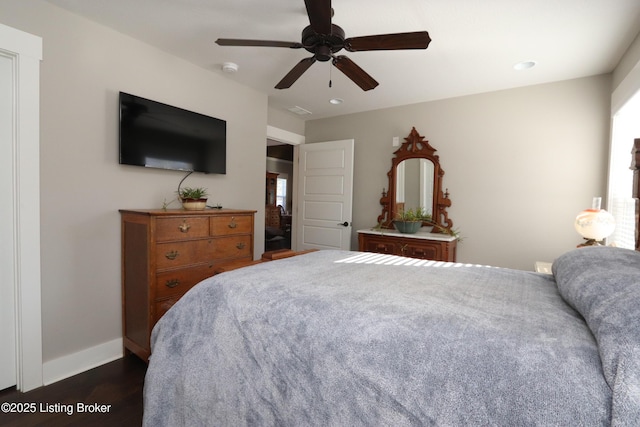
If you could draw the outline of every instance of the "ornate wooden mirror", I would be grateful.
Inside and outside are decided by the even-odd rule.
[[[384,228],[393,228],[393,219],[406,210],[421,208],[427,213],[431,215],[431,221],[425,221],[423,225],[433,225],[433,233],[451,233],[453,222],[448,217],[447,208],[451,206],[448,190],[443,193],[442,186],[442,179],[444,172],[439,163],[439,156],[435,154],[436,150],[413,127],[409,135],[399,149],[395,151],[391,169],[388,173],[389,184],[387,193],[383,191],[383,195],[380,201],[383,207],[382,212],[378,219],[378,223]]]

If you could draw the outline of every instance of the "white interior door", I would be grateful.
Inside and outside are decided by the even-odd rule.
[[[15,282],[15,242],[13,230],[15,219],[13,208],[13,203],[0,203],[0,390],[17,385],[16,353],[15,292],[14,286]],[[13,161],[15,157],[12,146],[13,134],[15,130],[13,109],[14,61],[0,52],[0,200],[9,201],[14,199],[13,191],[14,185],[14,168]]]
[[[39,134],[40,62],[42,58],[42,39],[38,37],[4,25],[0,23],[0,56],[2,63],[0,74],[0,159],[0,196],[4,202],[0,204],[0,299],[0,357],[12,358],[13,364],[0,358],[0,372],[21,391],[28,391],[43,385],[40,253],[40,215]],[[13,346],[13,350],[7,350],[6,345]]]
[[[354,139],[300,145],[298,155],[297,204],[298,208],[295,221],[297,250],[312,249],[337,249],[350,250],[351,245]]]

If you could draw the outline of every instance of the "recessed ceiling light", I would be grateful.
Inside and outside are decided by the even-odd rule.
[[[344,102],[344,100],[340,98],[333,98],[329,100],[330,103],[334,105],[338,105]]]
[[[521,61],[523,62],[516,63],[513,67],[514,69],[519,71],[524,70],[530,69],[536,66],[536,61]]]

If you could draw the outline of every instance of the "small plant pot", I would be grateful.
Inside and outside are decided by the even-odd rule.
[[[181,199],[181,200],[184,210],[204,210],[206,207],[207,198],[196,199],[185,199]]]
[[[393,224],[396,229],[397,230],[402,233],[413,234],[417,232],[422,226],[422,221],[405,221],[393,220]]]

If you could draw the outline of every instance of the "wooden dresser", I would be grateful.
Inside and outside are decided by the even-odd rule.
[[[358,230],[359,251],[398,255],[414,258],[453,262],[456,262],[456,247],[457,239],[447,234],[430,233],[420,232],[413,234],[400,233],[394,230],[379,230],[366,229],[362,230]]]
[[[146,361],[150,354],[150,336],[152,328],[164,313],[188,290],[202,280],[216,274],[253,263],[254,219],[255,211],[226,209],[219,209],[200,211],[181,210],[120,210],[121,215],[123,332],[125,352],[131,351]]]

